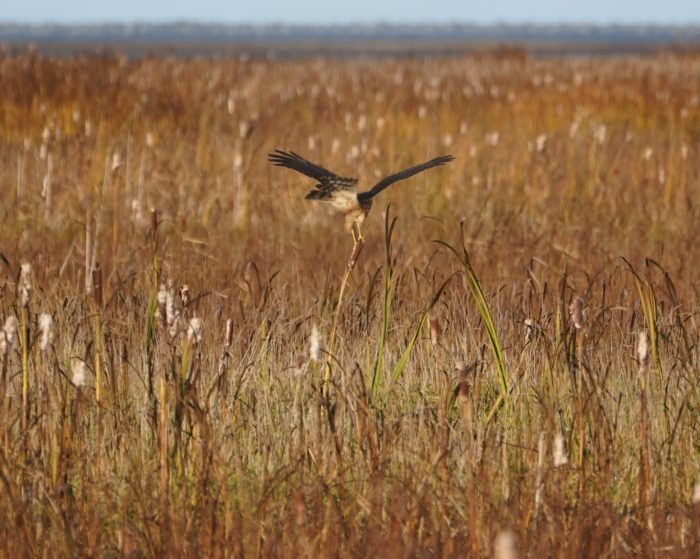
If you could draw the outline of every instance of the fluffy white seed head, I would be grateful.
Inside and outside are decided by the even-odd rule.
[[[570,315],[571,321],[574,327],[579,330],[583,328],[585,320],[584,302],[581,297],[576,297],[570,307]]]
[[[21,306],[26,307],[28,306],[31,299],[32,291],[32,280],[31,276],[32,270],[31,264],[25,262],[21,265],[19,283],[18,287],[19,301]]]
[[[114,152],[112,156],[111,169],[112,172],[116,172],[120,169],[122,165],[122,161],[121,156],[119,152]]]
[[[637,358],[641,367],[645,368],[648,366],[649,360],[650,345],[649,338],[646,331],[641,331],[638,336],[637,347]]]
[[[0,332],[0,355],[6,355],[10,353],[16,342],[17,337],[18,321],[16,317],[11,316],[6,319],[4,326]]]
[[[72,384],[78,388],[82,388],[86,385],[88,376],[87,367],[84,361],[78,359],[74,359],[71,366],[72,376]]]
[[[561,432],[557,432],[554,438],[553,451],[553,463],[554,467],[559,467],[568,464],[568,459],[565,441],[563,436]]]
[[[317,325],[313,325],[310,336],[309,357],[311,361],[318,362],[320,359],[320,351],[321,341],[319,332],[316,326]]]
[[[52,333],[53,319],[51,315],[47,313],[42,313],[39,317],[38,321],[40,336],[39,343],[40,351],[45,352],[52,339]]]
[[[692,491],[691,498],[691,502],[694,506],[700,504],[700,481],[694,484]]]
[[[203,323],[200,317],[192,317],[188,323],[187,334],[188,342],[193,345],[200,345],[202,341]]]
[[[501,530],[496,536],[494,540],[494,555],[495,559],[517,559],[516,546],[516,541],[515,536],[511,530]]]

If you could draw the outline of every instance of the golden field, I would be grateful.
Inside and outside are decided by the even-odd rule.
[[[700,56],[667,54],[593,59],[532,58],[506,50],[498,54],[434,58],[272,59],[87,56],[0,55],[0,396],[0,556],[15,557],[319,557],[696,557],[700,548],[700,412],[697,267],[700,255]],[[267,163],[267,154],[276,148],[294,151],[368,187],[385,174],[451,152],[457,160],[396,185],[379,196],[363,229],[367,241],[341,297],[340,286],[353,246],[340,218],[324,206],[302,200],[313,181]]]

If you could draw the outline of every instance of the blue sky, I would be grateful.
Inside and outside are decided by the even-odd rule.
[[[681,24],[700,23],[700,0],[463,0],[435,0],[416,2],[401,0],[279,0],[275,1],[253,0],[203,0],[193,1],[170,0],[1,0],[0,21],[37,23],[50,22],[116,22],[189,20],[206,22],[251,23],[285,22],[290,23],[405,22],[464,22],[487,23],[501,22],[520,23],[524,22],[543,23],[576,22],[603,23],[672,23]]]

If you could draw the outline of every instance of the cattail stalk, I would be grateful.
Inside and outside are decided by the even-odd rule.
[[[331,362],[336,331],[344,293],[348,279],[356,264],[360,256],[365,244],[365,240],[363,239],[356,239],[353,248],[352,252],[345,271],[341,285],[333,323],[328,343],[328,356],[325,368],[323,387],[323,392],[324,396],[328,396],[328,387],[330,379],[331,367]]]
[[[96,309],[95,316],[95,377],[96,379],[95,392],[96,403],[99,404],[101,400],[102,388],[102,372],[101,364],[102,342],[102,327],[101,329],[102,313],[103,292],[102,283],[102,274],[100,265],[96,262],[96,266],[93,272],[93,296]]]
[[[650,343],[646,330],[639,333],[637,344],[637,355],[639,375],[640,396],[639,453],[639,466],[638,507],[642,518],[646,518],[649,506],[650,482],[649,446],[648,425],[647,398],[647,379],[649,368]]]
[[[152,207],[151,212],[151,225],[152,247],[152,263],[154,276],[154,286],[158,286],[159,268],[157,256],[158,246],[158,210]]]
[[[168,449],[168,405],[167,401],[168,395],[165,374],[161,373],[159,380],[159,397],[160,401],[159,434],[159,456],[160,484],[161,512],[163,519],[164,524],[167,518],[168,506],[169,480]]]
[[[579,380],[578,384],[577,413],[578,433],[579,437],[578,460],[580,473],[579,482],[579,498],[583,501],[585,486],[585,445],[586,429],[584,411],[583,368],[583,332],[585,319],[584,302],[581,297],[576,297],[573,302],[570,308],[570,314],[571,322],[575,328],[574,333],[577,345],[576,364],[576,368]]]
[[[21,267],[18,287],[20,308],[20,336],[22,356],[22,429],[25,433],[28,422],[29,406],[28,400],[29,378],[28,362],[29,352],[29,307],[32,293],[31,266],[29,263],[23,263]]]
[[[545,433],[541,431],[539,438],[538,444],[537,467],[536,471],[535,492],[534,504],[535,512],[535,522],[542,503],[542,498],[544,487],[543,479],[544,463],[546,448]]]
[[[457,398],[461,405],[465,428],[468,438],[467,442],[469,455],[471,455],[471,449],[473,438],[473,412],[470,394],[470,387],[468,375],[468,370],[466,364],[462,362],[457,366],[458,374],[458,389]]]
[[[89,295],[92,291],[92,276],[90,268],[91,258],[91,242],[92,232],[90,211],[86,211],[85,236],[85,292]]]
[[[0,395],[0,403],[2,403],[2,418],[6,421],[3,421],[3,447],[6,456],[9,452],[10,444],[9,434],[10,430],[10,425],[6,422],[9,415],[9,409],[10,401],[6,398],[7,386],[7,370],[9,358],[17,338],[17,334],[18,322],[16,317],[12,316],[6,319],[4,326],[0,331],[0,352],[2,359],[2,392]]]

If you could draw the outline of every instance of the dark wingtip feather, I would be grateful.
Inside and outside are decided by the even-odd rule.
[[[287,161],[291,158],[289,154],[283,151],[279,150],[275,150],[274,152],[268,154],[268,161],[272,163],[277,166],[284,166],[286,161]]]
[[[447,154],[449,155],[439,156],[436,160],[439,165],[445,164],[455,160],[455,156],[451,154]]]

